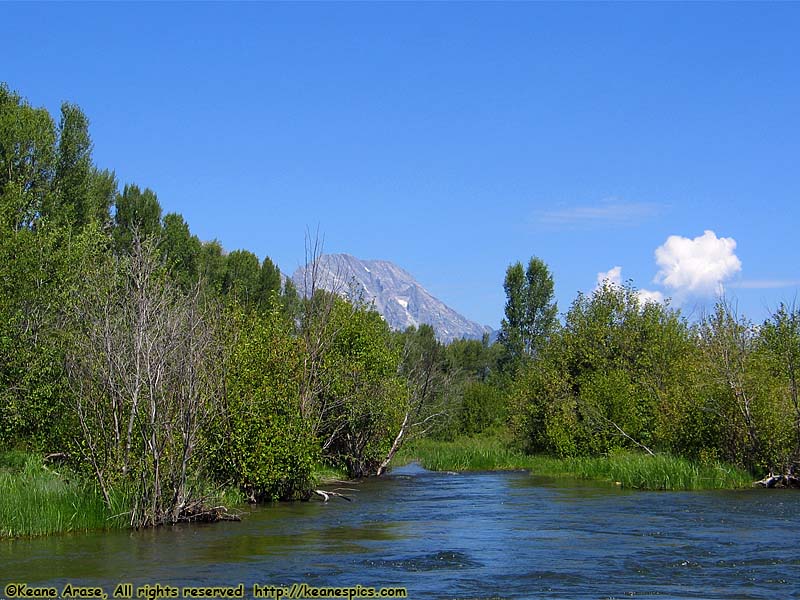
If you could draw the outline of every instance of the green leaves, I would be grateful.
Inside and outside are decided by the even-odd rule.
[[[554,288],[553,279],[546,264],[537,257],[531,258],[525,271],[519,262],[508,267],[504,283],[507,300],[505,310],[505,318],[502,322],[499,340],[506,348],[513,364],[523,358],[534,356],[546,341],[556,325],[557,305],[553,302]]]

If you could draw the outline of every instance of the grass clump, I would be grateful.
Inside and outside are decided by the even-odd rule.
[[[332,466],[325,464],[318,464],[313,468],[312,479],[313,485],[317,486],[329,482],[334,482],[343,481],[348,479],[347,473],[345,469]]]
[[[104,504],[102,496],[95,486],[67,469],[45,466],[40,455],[16,451],[0,453],[0,518],[0,538],[44,535],[57,533],[125,527],[127,515],[114,516],[125,511],[122,497],[112,502],[116,505],[110,509]]]
[[[628,488],[651,490],[684,490],[735,489],[749,487],[753,481],[747,472],[719,462],[703,464],[664,454],[650,455],[628,451],[614,453],[607,456],[560,458],[538,455],[528,455],[512,449],[500,439],[475,437],[446,442],[431,440],[419,440],[405,449],[399,459],[399,463],[417,460],[427,469],[440,471],[527,470],[534,474],[556,477],[598,480]]]

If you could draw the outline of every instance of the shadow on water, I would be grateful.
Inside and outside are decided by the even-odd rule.
[[[396,470],[386,478],[357,483],[353,502],[297,502],[247,509],[243,522],[134,532],[108,532],[0,542],[0,585],[14,580],[35,585],[72,583],[104,586],[108,592],[117,582],[207,585],[263,584],[280,585],[305,582],[315,586],[406,586],[411,598],[528,598],[539,597],[598,598],[647,595],[674,598],[747,598],[800,597],[795,575],[800,560],[792,532],[800,514],[800,494],[789,492],[636,492],[601,483],[556,480],[523,473],[432,473],[414,464]]]

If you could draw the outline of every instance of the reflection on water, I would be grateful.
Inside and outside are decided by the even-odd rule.
[[[302,502],[247,509],[243,522],[181,527],[152,531],[78,535],[0,542],[0,586],[12,580],[37,585],[71,583],[111,587],[119,581],[179,585],[289,584],[302,581],[317,586],[406,586],[411,598],[521,598],[544,597],[599,598],[649,595],[690,598],[751,598],[800,597],[796,573],[800,564],[800,549],[795,540],[795,525],[800,515],[800,494],[784,491],[704,492],[630,492],[603,484],[559,481],[520,473],[433,474],[413,465],[398,470],[388,479],[361,482],[352,502]]]

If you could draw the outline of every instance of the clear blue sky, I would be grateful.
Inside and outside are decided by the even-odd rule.
[[[121,183],[135,183],[155,189],[166,212],[181,212],[202,240],[218,238],[228,250],[246,248],[291,272],[302,260],[306,226],[324,231],[326,251],[392,260],[411,272],[434,294],[470,318],[497,328],[504,309],[503,276],[508,263],[537,255],[552,267],[560,307],[565,310],[578,290],[591,291],[599,274],[618,268],[639,287],[673,297],[690,313],[708,302],[721,281],[742,312],[758,320],[781,300],[794,300],[800,280],[796,234],[800,218],[800,4],[476,4],[437,3],[323,4],[27,4],[0,4],[0,78],[36,105],[56,113],[62,100],[78,103],[90,117],[97,164],[114,169]]]

